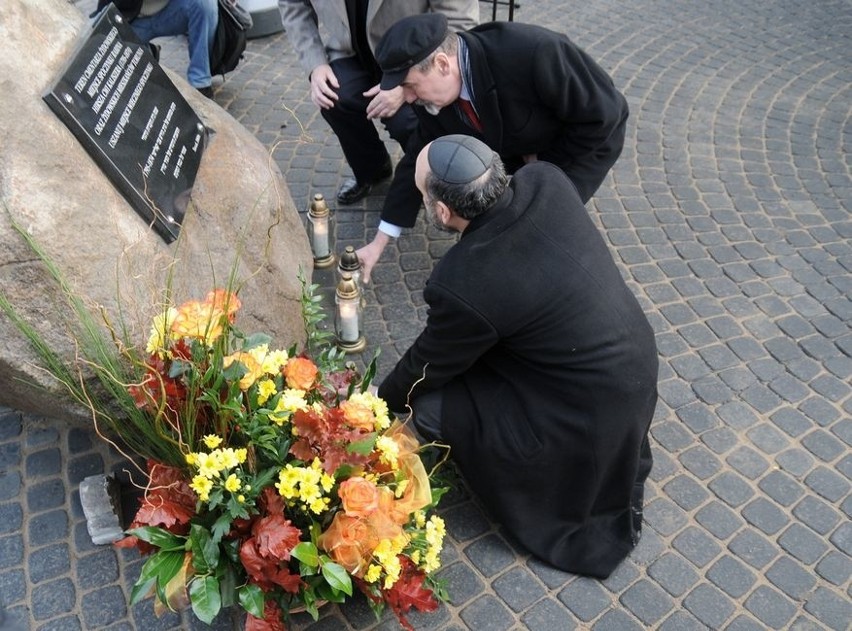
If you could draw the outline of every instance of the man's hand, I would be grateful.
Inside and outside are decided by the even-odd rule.
[[[315,68],[312,72],[310,78],[311,88],[310,93],[312,102],[318,107],[322,109],[329,109],[333,107],[338,99],[336,91],[340,87],[338,80],[329,64],[323,64]]]
[[[362,267],[361,276],[364,283],[369,283],[372,269],[378,261],[384,249],[390,240],[390,236],[378,230],[374,240],[356,251],[357,255]]]
[[[378,84],[362,94],[366,97],[373,97],[366,110],[368,119],[387,118],[393,116],[404,103],[404,95],[402,87],[398,86],[392,90],[382,91]]]

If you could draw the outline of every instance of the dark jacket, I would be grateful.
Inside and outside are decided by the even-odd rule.
[[[429,309],[426,327],[378,389],[392,410],[403,410],[408,392],[413,388],[413,398],[443,386],[442,435],[471,488],[513,536],[535,555],[563,570],[605,578],[634,546],[638,527],[631,517],[631,503],[641,505],[641,488],[651,466],[646,437],[655,406],[658,362],[653,332],[634,295],[626,285],[572,184],[556,166],[541,162],[519,169],[499,204],[469,225],[459,240],[436,265],[423,293]]]
[[[538,26],[516,23],[492,22],[459,34],[468,47],[472,81],[473,99],[484,130],[478,134],[461,119],[456,104],[443,108],[436,117],[415,105],[419,123],[398,165],[380,217],[396,226],[411,227],[415,222],[422,198],[414,185],[415,158],[426,143],[446,134],[462,133],[479,137],[501,155],[510,172],[522,165],[522,155],[536,153],[540,159],[555,163],[573,180],[584,204],[598,187],[620,154],[629,110],[625,98],[614,86],[610,77],[595,61],[563,35]]]

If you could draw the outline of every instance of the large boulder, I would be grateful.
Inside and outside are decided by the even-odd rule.
[[[135,340],[143,340],[168,282],[176,302],[204,297],[211,288],[226,286],[233,271],[243,305],[237,324],[244,332],[269,332],[278,346],[287,347],[305,339],[300,310],[300,268],[309,282],[313,261],[305,231],[281,174],[266,149],[234,119],[172,72],[169,76],[202,120],[216,132],[203,154],[179,239],[169,244],[153,231],[110,182],[84,148],[43,101],[90,23],[68,0],[3,0],[0,8],[0,180],[0,295],[10,302],[19,316],[37,331],[62,358],[73,362],[77,350],[68,323],[74,319],[66,299],[30,246],[13,225],[21,226],[67,279],[71,288],[97,316],[102,310],[116,325],[121,318]],[[86,418],[86,409],[72,403],[65,391],[43,368],[17,326],[0,310],[0,405],[54,418]]]

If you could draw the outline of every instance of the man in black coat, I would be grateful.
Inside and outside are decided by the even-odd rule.
[[[541,160],[552,162],[565,172],[577,187],[583,204],[594,194],[622,151],[629,105],[605,71],[581,49],[563,35],[541,27],[517,23],[491,22],[457,34],[448,31],[446,19],[438,13],[403,18],[386,32],[376,50],[376,58],[383,72],[382,90],[401,85],[418,118],[418,127],[409,139],[386,198],[376,239],[357,251],[364,268],[365,282],[387,243],[400,234],[402,228],[413,226],[422,200],[414,182],[414,166],[417,155],[426,143],[446,134],[460,133],[476,136],[498,152],[511,173],[526,162]]]
[[[605,578],[633,548],[640,534],[644,482],[652,466],[647,434],[655,407],[658,360],[652,329],[591,220],[574,185],[557,166],[541,161],[520,168],[508,183],[499,156],[475,137],[452,135],[430,142],[416,160],[416,179],[431,222],[462,234],[460,239],[437,264],[423,292],[429,307],[426,327],[377,390],[396,412],[412,407],[414,424],[426,439],[445,441],[471,488],[512,535],[534,555],[565,571]]]

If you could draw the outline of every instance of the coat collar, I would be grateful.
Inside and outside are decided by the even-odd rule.
[[[459,34],[467,47],[476,108],[483,125],[482,135],[486,143],[499,152],[502,146],[503,134],[503,120],[499,105],[496,84],[487,61],[486,55],[478,35],[474,32],[463,32]]]

